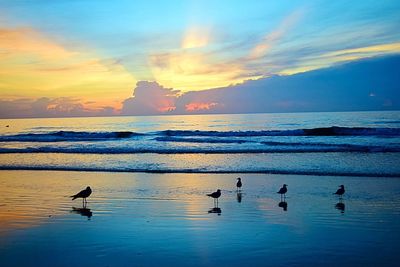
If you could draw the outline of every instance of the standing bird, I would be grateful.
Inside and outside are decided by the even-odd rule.
[[[87,188],[72,196],[69,196],[73,198],[71,199],[74,200],[77,198],[82,198],[83,202],[83,206],[85,207],[87,203],[87,202],[86,198],[90,196],[92,192],[91,188],[88,186]]]
[[[221,195],[221,191],[219,188],[217,191],[210,194],[207,194],[207,196],[212,197],[214,200],[214,206],[217,207],[218,207],[218,199]]]
[[[280,190],[276,193],[281,194],[281,200],[282,198],[282,194],[285,199],[285,195],[287,192],[287,185],[285,184],[284,183],[282,188],[280,188]]]
[[[236,179],[238,180],[236,185],[237,187],[237,191],[240,191],[242,186],[241,178],[240,177]]]
[[[334,194],[339,195],[340,198],[342,198],[342,196],[345,192],[345,190],[344,185],[340,185],[339,188]]]

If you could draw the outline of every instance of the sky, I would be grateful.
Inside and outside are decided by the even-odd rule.
[[[336,67],[341,64],[346,65],[347,76],[334,87],[338,94],[326,94],[339,99],[329,110],[399,109],[395,98],[399,99],[395,69],[399,69],[397,56],[400,52],[400,1],[302,1],[298,0],[266,1],[191,1],[187,1],[59,0],[55,1],[35,0],[0,0],[0,117],[32,117],[142,115],[170,114],[308,111],[318,110],[324,106],[324,98],[313,99],[310,91],[323,95],[326,89],[315,75],[323,75],[328,83],[335,83]],[[351,86],[353,73],[363,68],[365,78],[375,68],[374,62],[385,69],[375,81],[378,88],[367,88],[365,83],[357,84],[363,88]],[[355,99],[356,106],[347,109],[340,101],[342,88],[349,90],[349,98],[367,95],[365,102]],[[294,89],[285,85],[306,74],[308,84]],[[387,64],[380,61],[365,61],[377,57],[385,59]],[[293,90],[302,91],[298,99],[293,97]],[[375,96],[382,101],[368,105]],[[287,104],[274,109],[278,102]],[[237,98],[246,96],[246,103]],[[280,82],[271,89],[277,78]],[[359,66],[367,63],[368,69]],[[258,87],[256,94],[251,90]],[[260,102],[261,95],[265,102]]]

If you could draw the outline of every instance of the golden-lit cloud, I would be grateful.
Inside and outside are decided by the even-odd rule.
[[[76,97],[86,101],[91,101],[91,107],[108,105],[119,107],[121,102],[131,90],[132,85],[136,82],[133,76],[121,65],[112,61],[104,61],[91,52],[85,51],[73,51],[68,49],[40,33],[30,28],[19,28],[15,29],[0,29],[0,89],[3,99],[13,99],[21,97],[33,98],[42,97]]]
[[[382,44],[364,47],[349,49],[340,50],[332,52],[327,53],[322,55],[321,58],[337,58],[336,62],[337,61],[346,61],[358,59],[362,58],[390,53],[400,53],[400,42],[395,43]]]
[[[321,54],[306,58],[301,61],[300,65],[282,70],[279,74],[286,75],[290,75],[298,73],[305,72],[318,69],[327,67],[332,65],[332,64],[344,62],[357,60],[365,58],[372,57],[380,55],[400,53],[400,41],[395,43],[381,44],[377,45],[362,47],[347,49],[339,50]]]
[[[189,112],[205,110],[210,110],[217,106],[219,104],[214,102],[208,103],[203,103],[193,102],[185,105],[185,110]]]

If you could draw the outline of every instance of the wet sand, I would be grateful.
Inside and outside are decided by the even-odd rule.
[[[118,173],[45,171],[0,171],[0,266],[220,266],[398,266],[400,242],[400,180],[396,178],[314,176],[251,174],[172,174]],[[82,209],[82,202],[78,200],[73,201],[68,197],[83,189],[89,184],[93,190],[86,209]],[[287,211],[276,192],[284,182],[288,184]],[[219,189],[223,190],[218,209],[214,209],[213,200],[205,195]],[[342,202],[332,194],[340,184],[345,184],[347,192]],[[236,193],[235,183],[238,176],[242,177],[243,187],[241,194]]]

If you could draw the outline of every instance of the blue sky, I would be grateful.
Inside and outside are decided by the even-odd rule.
[[[38,1],[2,0],[0,4],[0,27],[3,40],[7,40],[7,44],[0,45],[0,49],[6,51],[7,57],[0,57],[0,67],[9,69],[3,76],[3,81],[0,85],[1,98],[5,100],[45,97],[52,99],[62,97],[81,101],[88,109],[105,107],[119,109],[123,100],[131,95],[136,82],[144,80],[154,81],[167,88],[174,88],[184,93],[222,87],[277,75],[291,75],[370,57],[400,53],[400,30],[399,1],[149,1],[101,1],[79,0]]]

